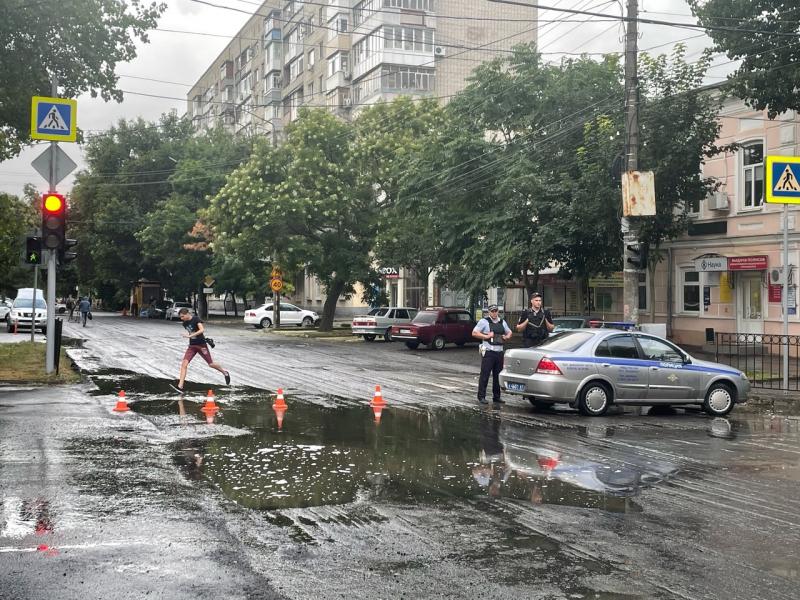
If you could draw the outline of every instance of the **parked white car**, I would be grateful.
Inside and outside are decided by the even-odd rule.
[[[12,303],[7,300],[2,300],[0,303],[0,321],[6,321],[11,309]]]
[[[191,303],[183,302],[174,302],[166,309],[164,318],[171,321],[179,319],[179,313],[182,308],[187,308],[190,312],[193,315],[197,313],[194,311]]]
[[[311,327],[317,324],[320,318],[316,312],[302,309],[294,305],[287,303],[280,303],[280,325],[294,325],[306,327]],[[245,324],[252,325],[258,328],[268,328],[272,327],[273,321],[273,303],[270,302],[253,309],[249,309],[245,311],[244,320]]]
[[[388,342],[392,341],[391,334],[391,329],[393,325],[409,324],[418,312],[416,308],[400,307],[381,307],[372,309],[365,315],[359,315],[354,317],[351,324],[351,330],[354,336],[362,336],[366,341],[370,342],[381,336]]]
[[[19,330],[26,329],[30,330],[35,316],[35,327],[40,330],[43,334],[46,333],[47,309],[47,305],[43,297],[37,295],[34,309],[33,298],[29,296],[27,297],[18,297],[14,302],[6,320],[7,326],[7,330],[10,334],[16,325]]]

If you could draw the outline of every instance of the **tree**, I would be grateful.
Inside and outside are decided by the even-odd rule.
[[[73,97],[88,91],[93,97],[100,96],[106,100],[122,101],[122,91],[116,88],[117,80],[114,70],[118,63],[131,61],[136,55],[135,38],[147,42],[147,30],[155,27],[158,16],[166,9],[166,3],[143,4],[140,0],[42,0],[34,2],[23,0],[9,0],[0,4],[0,61],[3,67],[0,71],[0,161],[13,157],[30,141],[30,98],[34,95],[52,96],[50,76],[56,75],[63,97]]]
[[[716,44],[715,51],[723,52],[733,61],[741,61],[738,67],[729,78],[729,84],[734,94],[759,111],[767,109],[770,120],[789,110],[800,111],[800,87],[796,84],[800,79],[800,46],[797,41],[800,34],[800,8],[795,0],[687,0],[692,11]]]
[[[279,264],[288,276],[305,271],[319,279],[327,292],[320,329],[331,330],[337,301],[342,294],[352,293],[354,284],[368,277],[375,229],[375,194],[372,186],[359,181],[352,159],[353,126],[322,110],[302,110],[300,117],[287,128],[287,142],[277,150],[265,144],[259,145],[249,161],[233,173],[226,184],[213,200],[206,217],[212,229],[215,247],[219,244],[226,253],[241,251],[245,261]]]
[[[24,283],[30,284],[32,277],[30,268],[22,267],[20,263],[25,247],[25,235],[36,228],[35,220],[38,214],[34,207],[38,202],[38,197],[32,187],[26,185],[25,198],[21,199],[16,196],[0,192],[0,215],[4,215],[0,222],[0,294],[11,295],[13,291]]]

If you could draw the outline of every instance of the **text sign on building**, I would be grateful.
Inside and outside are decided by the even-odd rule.
[[[699,272],[719,272],[728,270],[728,261],[727,257],[710,257],[706,258],[695,259],[695,270]]]
[[[70,99],[34,96],[31,105],[31,139],[71,142],[76,142],[77,100]]]
[[[756,256],[732,257],[728,257],[728,270],[732,271],[753,270],[767,270],[767,255],[758,255]]]
[[[787,203],[800,204],[800,157],[786,156],[766,156],[766,203]]]
[[[378,267],[378,272],[388,279],[399,279],[399,274],[397,268],[393,267]]]

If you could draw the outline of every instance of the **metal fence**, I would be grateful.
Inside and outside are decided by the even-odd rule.
[[[764,334],[724,333],[716,333],[716,361],[732,366],[746,373],[751,383],[755,387],[782,390],[800,390],[800,336],[794,335],[789,336]],[[783,386],[783,350],[789,351],[788,376],[788,388]]]

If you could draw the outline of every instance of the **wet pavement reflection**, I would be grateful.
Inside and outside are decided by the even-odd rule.
[[[131,404],[134,411],[146,416],[177,415],[180,420],[170,425],[222,424],[252,432],[238,437],[219,436],[203,439],[184,439],[176,444],[175,461],[188,479],[208,481],[237,503],[248,508],[267,510],[343,504],[359,500],[379,500],[396,503],[437,504],[455,499],[510,498],[538,504],[559,504],[617,511],[638,510],[630,500],[646,487],[655,485],[679,472],[679,465],[666,461],[652,461],[623,453],[613,458],[591,457],[559,448],[559,439],[508,419],[498,410],[470,411],[459,408],[423,411],[392,407],[384,408],[378,421],[368,404],[327,407],[290,397],[287,409],[273,403],[274,394],[236,392],[234,402],[221,401],[219,411],[205,412],[202,396],[159,398]],[[613,435],[612,428],[587,425],[581,435],[591,438]]]

